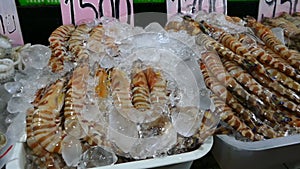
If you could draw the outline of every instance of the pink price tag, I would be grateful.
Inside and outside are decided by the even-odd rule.
[[[263,17],[272,17],[270,18],[276,17],[282,13],[282,12],[286,12],[290,14],[300,11],[300,2],[297,1],[299,0],[260,0],[259,5],[258,18],[256,19],[260,22]]]
[[[167,0],[167,9],[168,17],[170,17],[178,13],[192,13],[196,11],[216,12],[220,13],[227,14],[227,0]]]
[[[0,0],[0,34],[4,35],[11,39],[13,44],[16,45],[22,45],[24,44],[18,15],[16,7],[15,0]]]
[[[103,16],[109,17],[113,17],[118,19],[122,22],[126,22],[132,24],[133,22],[133,0],[61,0],[61,8],[63,24],[77,24],[85,20],[89,20],[98,19],[102,17]]]

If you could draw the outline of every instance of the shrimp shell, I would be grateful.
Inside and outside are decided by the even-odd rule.
[[[272,49],[275,53],[279,54],[283,59],[287,60],[288,63],[299,71],[300,69],[300,60],[296,58],[292,58],[295,56],[293,56],[294,54],[278,39],[276,37],[269,28],[262,24],[258,22],[253,18],[251,17],[247,17],[246,20],[247,24],[246,25],[254,30],[255,34],[263,41],[265,42],[266,46],[267,46]]]
[[[173,30],[177,32],[177,31],[184,30],[185,30],[183,23],[178,21],[172,21],[168,22],[165,26],[165,30],[170,31],[168,30]]]
[[[163,109],[155,104],[148,109],[141,111],[140,111],[133,106],[131,96],[131,88],[129,79],[123,71],[118,69],[113,69],[111,75],[111,86],[112,96],[114,103],[114,104],[118,110],[118,114],[119,113],[126,118],[132,121],[137,123],[141,123],[150,122],[157,119],[158,118],[162,115]]]
[[[236,54],[229,49],[225,47],[220,43],[215,40],[209,36],[203,33],[200,33],[196,38],[196,43],[199,45],[203,45],[209,50],[213,49],[216,50],[219,55],[229,60],[235,61],[236,62],[241,65],[246,69],[249,71],[253,71],[251,70],[255,69],[255,63],[252,62],[241,56],[237,54]]]
[[[82,58],[86,58],[88,54],[86,47],[86,41],[87,41],[89,37],[89,33],[92,29],[92,27],[86,24],[80,24],[82,25],[78,25],[72,33],[68,41],[69,45],[69,49],[72,54],[73,54],[75,61],[81,60]]]
[[[266,111],[267,107],[267,105],[259,98],[255,95],[252,95],[249,93],[227,72],[222,63],[219,59],[217,54],[213,52],[207,52],[202,54],[202,57],[204,62],[207,67],[209,67],[209,71],[219,82],[223,82],[225,84],[224,86],[228,88],[228,90],[232,91],[238,99],[243,101],[243,102],[247,101],[247,105],[244,105],[256,113],[258,113],[263,116],[264,116],[269,120],[274,123],[275,122],[276,124],[276,119],[272,118],[274,117],[272,110],[270,110]]]
[[[84,127],[85,123],[85,122],[81,120],[81,114],[83,110],[85,107],[85,102],[87,87],[87,81],[89,74],[89,69],[88,65],[84,64],[77,67],[76,67],[72,74],[71,78],[68,83],[66,87],[67,89],[65,98],[64,115],[65,121],[64,123],[65,131],[76,138],[83,138],[85,135],[83,127]]]
[[[290,89],[287,88],[282,85],[278,82],[274,80],[268,79],[270,78],[261,74],[257,74],[256,72],[252,72],[251,75],[263,85],[268,87],[289,99],[298,103],[300,103],[300,96]]]
[[[181,22],[177,21],[171,21],[166,24],[165,29],[168,30],[172,30],[176,31],[185,30],[189,35],[194,36],[200,33],[201,31],[199,24],[195,21],[189,16],[186,15],[182,17],[182,21]]]
[[[277,69],[282,72],[298,81],[300,80],[300,76],[297,72],[294,67],[291,66],[285,62],[283,62],[279,59],[268,53],[261,48],[253,46],[249,48],[249,51],[251,54],[253,56],[259,61],[263,64]]]
[[[278,17],[281,17],[291,22],[298,28],[300,28],[300,17],[296,15],[293,15],[293,16],[286,12],[282,12],[282,14]]]
[[[263,17],[262,23],[266,25],[270,25],[272,27],[279,27],[283,29],[285,36],[292,39],[296,38],[296,39],[300,38],[300,29],[295,26],[297,25],[295,25],[291,22],[282,17],[272,18]]]
[[[95,52],[100,53],[104,51],[103,46],[103,44],[101,43],[104,39],[104,30],[103,26],[99,24],[99,25],[96,26],[91,30],[89,39],[87,41],[87,48],[92,51]]]
[[[144,71],[147,78],[148,85],[150,90],[150,98],[151,104],[158,104],[162,105],[166,104],[167,100],[166,92],[166,88],[167,84],[165,79],[163,79],[162,74],[160,71],[155,72],[153,69],[153,68],[150,67],[145,70]]]
[[[291,78],[285,75],[284,73],[280,72],[276,69],[269,67],[265,66],[266,69],[269,74],[269,76],[271,76],[274,80],[275,78],[277,82],[278,81],[283,85],[294,91],[299,95],[300,93],[300,84],[295,81]]]
[[[248,126],[242,121],[240,119],[238,116],[236,116],[232,109],[227,105],[226,106],[225,102],[218,98],[216,95],[212,94],[212,98],[215,106],[216,107],[216,111],[220,116],[222,121],[226,122],[229,125],[243,136],[250,139],[251,140],[262,140],[263,138],[264,137],[258,134],[254,134],[250,127]]]
[[[146,76],[144,72],[141,68],[141,63],[138,63],[136,62],[132,70],[132,100],[133,106],[137,109],[142,111],[145,110],[150,109],[149,92],[148,84]]]
[[[248,51],[248,49],[234,37],[232,35],[225,32],[221,34],[219,40],[224,46],[230,49],[237,54],[242,56],[244,57],[249,61],[255,65],[255,67],[253,70],[262,74],[266,74],[266,71],[264,67],[261,63],[257,61],[257,59],[253,57],[250,51]]]
[[[52,70],[52,72],[58,72],[62,70],[63,70],[64,61],[68,54],[67,53],[67,42],[71,35],[71,34],[75,29],[76,28],[72,25],[61,25],[61,26],[55,29],[51,34],[48,40],[50,44],[50,48],[52,51],[52,53],[48,63]]]
[[[103,68],[99,67],[96,71],[95,75],[96,81],[95,92],[99,98],[107,98],[108,96],[108,91],[109,93],[108,88],[109,84],[108,77],[108,73]]]
[[[48,87],[39,102],[36,108],[33,113],[32,120],[32,124],[31,126],[33,131],[34,139],[44,148],[48,151],[56,153],[61,153],[61,144],[62,140],[66,135],[62,129],[60,125],[60,112],[63,106],[64,96],[64,87],[65,79],[59,79],[53,84]]]
[[[218,97],[227,104],[234,110],[244,119],[248,126],[254,130],[257,130],[257,132],[268,138],[274,138],[279,136],[274,129],[259,120],[252,112],[247,109],[244,108],[223,85],[222,85],[211,76],[210,76],[206,67],[204,63],[200,62],[200,68],[204,77],[204,80],[206,84],[212,91]]]
[[[124,111],[127,111],[132,108],[131,97],[130,88],[131,90],[130,84],[128,79],[123,71],[117,69],[113,69],[111,75],[112,73],[111,82],[111,87],[112,95],[114,100],[114,104],[117,106],[121,106]]]
[[[34,110],[32,109],[28,109],[26,113],[26,129],[27,137],[26,142],[28,146],[29,147],[30,147],[33,152],[33,154],[38,156],[41,157],[47,155],[49,152],[44,149],[35,138],[34,135],[34,133],[32,129],[32,124],[33,114]]]
[[[235,79],[227,72],[222,63],[220,60],[219,56],[214,52],[205,52],[207,53],[202,53],[202,59],[207,68],[209,66],[209,70],[212,74],[219,82],[223,82],[227,88],[233,92],[248,103],[250,103],[251,106],[256,107],[257,110],[261,112],[262,108],[266,107],[266,106],[263,101],[262,101],[257,97],[254,95],[249,94],[239,83],[237,83]]]
[[[270,83],[265,83],[267,84],[263,86],[262,84],[264,83],[263,78],[262,79],[260,78],[256,79],[240,67],[234,62],[227,60],[222,59],[223,64],[230,74],[242,84],[255,94],[265,99],[264,100],[264,101],[271,102],[275,105],[284,107],[292,111],[299,112],[299,106],[293,102],[280,95],[273,92],[271,91],[276,91],[276,86],[271,85],[273,84],[267,85]]]

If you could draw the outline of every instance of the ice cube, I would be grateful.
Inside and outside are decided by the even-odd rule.
[[[197,132],[200,127],[202,120],[203,114],[198,108],[194,107],[186,107],[182,108],[177,108],[176,112],[172,112],[171,119],[172,119],[172,123],[176,131],[180,134],[185,137],[189,137],[193,135]]]
[[[7,132],[10,136],[11,139],[15,141],[22,141],[21,139],[25,138],[26,133],[25,128],[26,130],[26,114],[24,113],[18,113],[18,115],[14,118],[13,118],[12,122],[9,126],[7,130]]]
[[[113,109],[109,114],[109,122],[108,135],[108,139],[115,143],[117,147],[121,149],[124,153],[128,153],[134,145],[133,145],[136,140],[137,140],[138,136],[138,134],[137,125],[131,121],[122,116],[117,110],[118,109]]]
[[[104,68],[109,68],[107,69],[112,68],[116,66],[116,62],[115,61],[112,57],[108,56],[103,56],[105,57],[102,57],[100,62],[100,66]]]
[[[1,97],[0,99],[0,110],[1,114],[6,108],[7,104],[7,102],[5,102]]]
[[[109,148],[97,146],[95,146],[90,148],[81,155],[80,162],[80,168],[86,168],[99,167],[103,166],[112,165],[116,163],[118,158],[117,157],[112,150],[109,149]]]
[[[7,110],[11,113],[16,113],[23,112],[23,113],[31,107],[32,105],[29,103],[27,98],[20,96],[13,96],[8,102],[7,106]]]
[[[169,149],[170,149],[176,144],[177,138],[177,134],[174,128],[171,123],[167,117],[162,116],[158,119],[150,123],[145,123],[140,125],[140,138],[135,141],[134,145],[130,151],[130,156],[131,154],[132,158],[139,159],[144,159],[148,157],[151,157],[166,153]]]
[[[25,67],[32,67],[38,69],[42,69],[47,66],[49,59],[51,55],[51,49],[43,45],[37,44],[38,45],[33,45],[21,51],[20,54],[25,64]]]
[[[14,94],[21,92],[23,85],[19,82],[8,82],[4,84],[4,87],[9,93]]]
[[[68,135],[63,139],[62,146],[62,156],[64,160],[68,166],[76,166],[79,164],[81,153],[82,155],[82,148],[80,140],[79,140],[72,136]]]
[[[164,28],[157,22],[153,22],[151,23],[145,27],[145,31],[148,32],[158,32],[156,33],[162,32],[166,32]]]
[[[5,85],[0,85],[0,94],[1,92],[0,99],[1,100],[0,107],[0,111],[2,107],[3,109],[2,105],[3,106],[4,104],[5,106],[8,101],[12,96],[12,94],[7,91],[4,86]]]

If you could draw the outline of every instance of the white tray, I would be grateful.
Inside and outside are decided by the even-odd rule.
[[[126,169],[157,168],[165,168],[165,167],[169,169],[189,169],[192,164],[193,161],[202,157],[208,153],[211,149],[213,144],[213,136],[209,136],[201,146],[199,149],[189,152],[158,158],[137,161],[118,164],[112,165],[111,166],[97,167],[92,169]],[[24,169],[25,163],[25,151],[23,145],[23,143],[17,143],[14,149],[13,157],[11,159],[6,165],[6,169]]]
[[[222,169],[273,169],[300,169],[300,135],[298,134],[296,135],[288,136],[284,137],[276,138],[260,141],[252,142],[245,142],[237,140],[234,137],[226,135],[218,135],[214,137],[214,145],[212,149],[212,153],[214,157]]]

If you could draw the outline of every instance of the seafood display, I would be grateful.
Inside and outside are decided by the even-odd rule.
[[[92,162],[92,157],[100,153],[108,159],[104,165],[110,165],[124,161],[141,160],[154,157],[181,153],[198,149],[208,136],[221,132],[232,135],[242,141],[257,141],[300,134],[300,54],[297,50],[299,37],[299,16],[284,13],[277,18],[266,18],[260,23],[251,17],[241,18],[200,12],[191,16],[179,14],[162,27],[157,24],[151,24],[145,28],[135,27],[110,18],[101,18],[92,22],[75,25],[61,25],[51,33],[48,40],[49,46],[27,44],[19,47],[12,47],[8,39],[0,35],[0,89],[6,92],[0,99],[6,105],[0,105],[11,116],[23,115],[25,144],[26,154],[26,165],[30,168],[82,168],[99,167],[103,161]],[[293,42],[284,44],[270,28],[281,27],[286,38]],[[7,138],[1,133],[1,146],[7,145]]]
[[[102,20],[76,25],[62,25],[55,29],[49,37],[49,46],[35,45],[26,45],[22,48],[14,49],[22,64],[18,65],[6,57],[1,60],[0,72],[6,72],[5,76],[11,76],[11,80],[3,83],[7,92],[12,92],[5,109],[11,114],[21,114],[26,123],[24,127],[26,158],[26,165],[30,168],[52,168],[99,167],[101,161],[94,164],[89,157],[101,149],[103,154],[109,154],[113,159],[104,165],[109,165],[120,162],[116,159],[140,160],[159,156],[176,154],[194,150],[200,147],[207,137],[212,135],[219,122],[219,116],[215,113],[209,91],[205,85],[203,76],[195,58],[196,54],[192,48],[197,45],[183,43],[174,35],[170,35],[165,31],[164,35],[148,28],[144,30],[112,20]],[[127,36],[121,31],[124,27],[128,28]],[[161,26],[152,29],[157,30],[164,30]],[[186,25],[193,30],[193,25]],[[8,74],[10,69],[15,71]],[[186,24],[190,23],[186,17]],[[2,139],[4,145],[6,139]],[[190,38],[187,34],[185,38]]]
[[[204,14],[201,12],[190,17],[184,16],[182,20],[171,21],[166,24],[166,29],[173,32],[184,31],[194,37],[200,49],[204,47],[206,51],[202,52],[199,58],[199,65],[204,76],[205,82],[207,86],[212,92],[212,98],[216,107],[217,114],[220,114],[220,125],[233,133],[238,139],[252,141],[285,136],[299,133],[298,123],[299,117],[299,99],[300,94],[298,90],[299,84],[299,51],[293,50],[280,41],[271,30],[272,27],[279,27],[283,28],[285,35],[291,39],[298,39],[297,19],[290,15],[284,13],[278,18],[267,18],[261,23],[250,17],[243,19],[237,17],[223,16],[220,14]],[[198,33],[192,34],[192,29],[182,25],[189,25],[184,22],[189,22]]]
[[[293,49],[300,50],[299,44],[300,40],[300,19],[297,15],[296,13],[291,15],[286,12],[283,12],[281,15],[275,18],[264,18],[262,22],[262,23],[270,27],[271,28],[282,28],[284,35],[285,44],[290,48]]]

